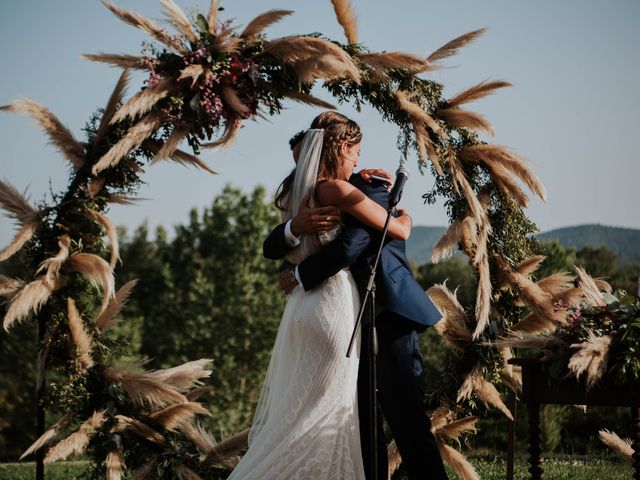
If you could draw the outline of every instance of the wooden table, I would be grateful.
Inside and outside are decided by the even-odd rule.
[[[528,407],[529,425],[529,471],[533,480],[540,480],[543,470],[541,466],[540,429],[540,406],[544,404],[551,404],[630,407],[632,417],[632,436],[634,451],[633,459],[634,479],[640,480],[640,383],[629,387],[622,387],[604,378],[587,392],[583,383],[579,383],[574,377],[564,378],[558,381],[550,381],[548,373],[543,370],[540,360],[529,358],[513,358],[508,363],[522,366],[523,385],[522,398]]]

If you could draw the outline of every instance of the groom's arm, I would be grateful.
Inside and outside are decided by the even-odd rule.
[[[359,224],[354,224],[344,228],[336,240],[317,253],[307,258],[296,267],[296,278],[306,291],[312,289],[344,268],[353,265],[361,254],[370,243],[371,237],[369,229]]]
[[[263,254],[266,259],[277,260],[284,258],[288,252],[300,243],[300,241],[291,231],[290,226],[293,221],[290,220],[275,227],[266,238],[263,244]]]

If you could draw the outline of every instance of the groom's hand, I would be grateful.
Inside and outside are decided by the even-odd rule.
[[[279,278],[278,283],[280,288],[284,293],[288,295],[298,284],[294,274],[293,268],[287,267],[279,272]]]
[[[297,237],[302,234],[319,233],[330,230],[338,225],[340,221],[340,210],[332,206],[313,208],[308,207],[310,194],[307,194],[302,201],[298,213],[292,220],[291,225],[291,233]]]

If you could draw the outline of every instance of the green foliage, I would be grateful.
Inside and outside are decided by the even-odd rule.
[[[154,241],[147,240],[146,228],[140,228],[122,248],[124,264],[121,276],[124,280],[140,278],[122,324],[128,324],[130,319],[141,319],[141,354],[150,358],[149,367],[162,368],[199,358],[213,358],[214,372],[212,376],[213,396],[210,407],[217,430],[229,434],[247,427],[250,423],[284,305],[284,297],[277,287],[276,264],[262,257],[262,242],[268,232],[279,222],[276,210],[265,202],[265,190],[259,186],[249,195],[227,186],[210,207],[199,213],[193,210],[188,224],[176,226],[173,240],[168,242],[161,231]]]

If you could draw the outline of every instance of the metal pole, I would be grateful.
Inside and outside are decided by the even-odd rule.
[[[44,372],[42,372],[43,378],[41,382],[37,381],[36,390],[37,427],[36,438],[40,438],[45,433],[45,420],[44,397],[45,381],[44,376]],[[38,317],[38,339],[40,355],[44,355],[44,341],[46,324],[45,323],[45,316],[42,311]],[[40,448],[37,452],[36,461],[36,480],[44,480],[44,449]],[[43,369],[45,368],[43,364]]]

